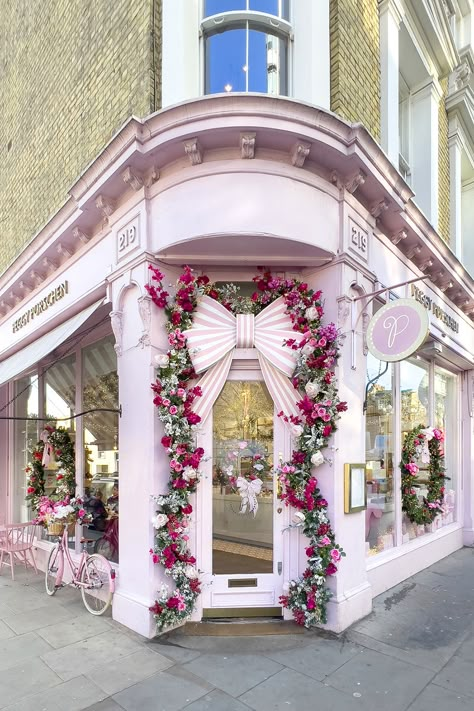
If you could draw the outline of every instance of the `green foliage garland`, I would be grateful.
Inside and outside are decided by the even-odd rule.
[[[56,473],[57,491],[59,498],[63,498],[65,494],[74,497],[76,488],[75,469],[75,453],[74,446],[68,431],[62,427],[55,428],[51,426],[46,426],[44,431],[48,433],[47,442],[52,448],[54,456],[58,466]],[[32,509],[37,511],[39,499],[45,494],[45,468],[42,463],[44,450],[46,445],[45,438],[38,441],[32,453],[31,462],[24,471],[28,474],[26,501],[31,502]]]
[[[402,493],[402,508],[411,522],[422,525],[432,523],[438,514],[442,513],[445,487],[444,483],[446,479],[444,464],[444,455],[442,444],[444,437],[442,431],[437,428],[426,428],[422,425],[418,425],[406,435],[402,450],[402,457],[400,465],[402,477],[401,489]],[[421,502],[417,494],[417,490],[420,486],[417,476],[419,469],[417,462],[422,455],[423,450],[429,454],[428,468],[429,472],[428,492]]]

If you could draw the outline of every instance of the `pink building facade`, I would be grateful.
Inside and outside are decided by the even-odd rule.
[[[0,279],[0,296],[14,293],[16,304],[0,318],[0,416],[20,419],[0,419],[0,521],[31,517],[24,501],[28,448],[39,433],[40,424],[26,425],[28,416],[54,419],[96,408],[121,409],[121,414],[85,415],[67,423],[75,435],[78,492],[95,487],[104,499],[111,498],[113,485],[119,481],[119,552],[114,555],[118,583],[113,604],[113,618],[149,638],[156,633],[150,608],[165,578],[148,553],[153,544],[153,496],[164,492],[168,480],[169,460],[160,443],[163,433],[149,389],[156,376],[155,356],[168,348],[163,313],[153,305],[145,287],[150,280],[149,264],[158,266],[173,284],[185,263],[216,282],[250,283],[260,265],[288,278],[298,277],[324,294],[326,322],[334,321],[344,338],[337,373],[340,397],[349,404],[317,475],[336,537],[347,554],[331,582],[328,627],[339,632],[371,611],[373,597],[459,548],[473,542],[472,440],[474,333],[471,317],[474,289],[471,277],[413,202],[410,188],[363,127],[349,124],[330,113],[290,99],[235,94],[204,98],[166,109],[143,120],[131,119],[72,187],[69,200]],[[259,509],[272,523],[269,534],[231,535],[220,515],[211,458],[203,464],[201,481],[194,499],[190,542],[204,585],[193,620],[250,609],[284,615],[278,601],[288,582],[301,574],[305,564],[305,538],[292,526],[292,511],[279,505],[274,493]],[[431,528],[409,525],[401,509],[399,465],[403,434],[422,421],[445,430],[447,471],[450,478],[443,517]],[[413,296],[429,310],[430,337],[411,359],[385,368],[367,353],[365,333],[372,312],[388,299]],[[213,550],[237,555],[235,546],[251,546],[257,536],[271,554],[268,567],[217,572]],[[367,462],[367,511],[344,514],[344,464]],[[236,355],[228,380],[235,382],[262,382],[253,348]],[[290,456],[292,441],[284,426],[276,419],[273,428],[273,456]],[[216,429],[204,421],[195,436],[211,454]],[[43,568],[52,542],[39,536],[35,549]],[[233,585],[250,573],[252,585]]]

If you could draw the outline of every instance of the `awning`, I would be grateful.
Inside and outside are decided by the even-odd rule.
[[[103,302],[103,298],[69,320],[42,336],[32,343],[0,363],[0,385],[6,383],[33,366],[40,360],[46,356],[71,336],[97,309]]]

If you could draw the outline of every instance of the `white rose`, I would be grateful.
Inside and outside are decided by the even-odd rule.
[[[168,521],[168,516],[164,514],[160,513],[157,513],[152,519],[152,524],[155,529],[158,529],[163,527]]]
[[[306,310],[305,315],[306,319],[311,320],[309,321],[314,320],[318,317],[318,312],[316,308],[314,307],[310,307]]]
[[[318,466],[322,464],[324,461],[324,457],[320,451],[316,451],[311,457],[311,462],[314,466]]]
[[[303,431],[303,427],[301,425],[297,424],[292,424],[290,430],[291,428],[291,434],[295,437],[300,437]]]
[[[197,470],[190,466],[185,466],[182,472],[182,478],[186,481],[190,481],[197,478],[198,474]]]
[[[303,354],[308,355],[312,354],[314,350],[314,346],[313,346],[308,343],[306,344],[305,344],[301,350]]]
[[[293,522],[297,524],[301,523],[305,521],[305,516],[302,512],[298,511],[296,512],[295,512],[292,518]]]
[[[185,569],[185,575],[190,579],[195,579],[198,577],[198,573],[195,567],[191,565],[187,565]]]
[[[169,364],[169,358],[167,354],[158,354],[154,356],[154,361],[156,366],[160,368],[164,368],[168,366]]]
[[[311,398],[315,398],[318,394],[320,389],[319,384],[313,381],[308,381],[308,382],[305,387],[305,391],[307,395]]]

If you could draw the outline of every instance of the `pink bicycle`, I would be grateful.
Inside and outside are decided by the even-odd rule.
[[[115,587],[115,572],[106,558],[98,554],[89,554],[86,548],[88,539],[81,539],[83,549],[78,565],[74,563],[69,552],[68,541],[68,525],[65,524],[64,529],[55,546],[50,553],[45,574],[45,583],[47,595],[53,596],[59,588],[64,586],[63,580],[65,557],[68,562],[72,575],[71,585],[81,590],[82,599],[87,610],[94,615],[102,615],[110,605]]]

